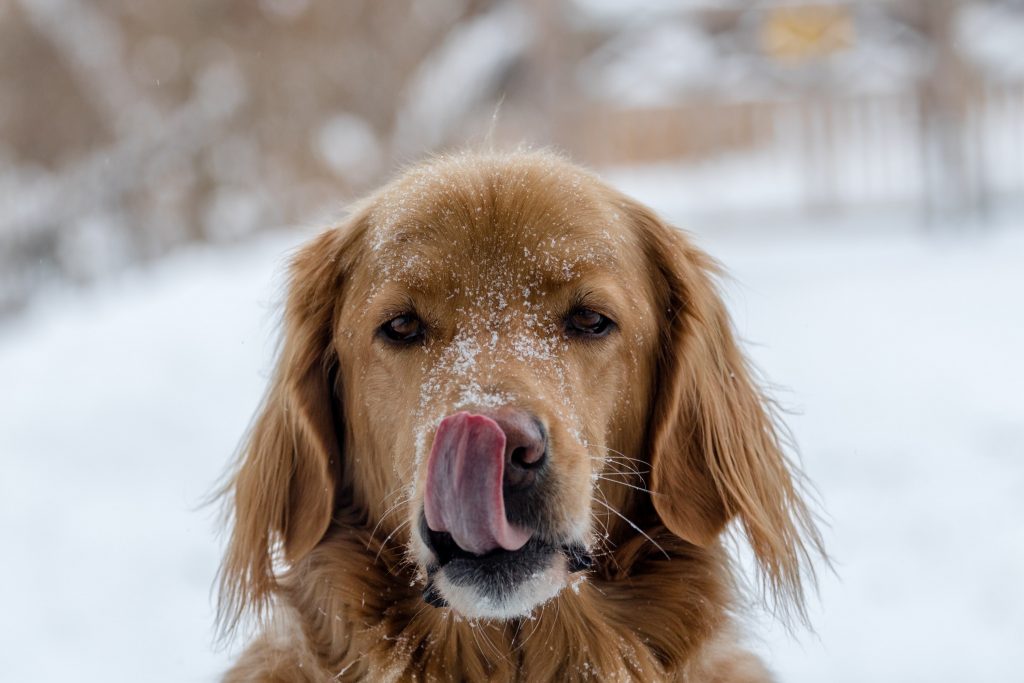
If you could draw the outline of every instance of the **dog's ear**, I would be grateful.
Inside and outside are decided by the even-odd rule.
[[[802,476],[787,455],[773,403],[762,393],[735,338],[728,314],[713,279],[720,272],[716,263],[689,242],[680,231],[662,222],[652,211],[632,201],[625,204],[636,225],[652,268],[660,323],[657,360],[647,435],[653,507],[667,528],[678,536],[701,547],[713,542],[732,519],[737,517],[756,557],[769,591],[781,604],[803,609],[802,577],[806,570],[814,580],[808,549],[822,552],[822,540],[802,495]]]
[[[356,220],[343,227],[327,231],[302,248],[292,261],[284,317],[282,345],[271,385],[241,450],[239,466],[225,488],[233,528],[220,573],[220,622],[228,633],[249,608],[261,617],[276,584],[274,564],[282,560],[292,566],[306,556],[323,537],[332,518],[339,481],[344,434],[341,420],[340,379],[332,338],[347,266],[360,229]]]

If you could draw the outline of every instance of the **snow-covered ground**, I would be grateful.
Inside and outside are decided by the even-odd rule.
[[[1024,224],[965,237],[948,234],[927,238],[906,229],[838,233],[824,228],[785,235],[738,231],[698,238],[734,275],[727,289],[741,334],[792,415],[806,468],[822,494],[832,524],[827,536],[837,574],[823,574],[821,598],[811,609],[817,634],[798,631],[794,636],[765,620],[757,643],[785,681],[1020,682],[1024,656]],[[199,505],[231,454],[259,400],[270,367],[282,258],[302,235],[276,235],[231,251],[197,248],[87,291],[44,295],[29,312],[0,326],[0,525],[5,535],[0,567],[0,670],[9,681],[192,681],[213,679],[231,655],[212,649],[211,585],[219,556],[215,514]]]
[[[776,394],[797,413],[789,419],[802,449],[806,469],[822,494],[832,523],[828,539],[838,576],[823,576],[820,605],[812,613],[818,636],[803,634],[797,643],[782,630],[774,628],[764,647],[785,682],[1021,681],[1024,670],[1024,278],[1024,232],[1016,230],[967,239],[947,235],[926,241],[917,236],[817,239],[795,243],[777,239],[709,244],[736,277],[731,290],[734,315],[755,359],[772,380],[786,387]]]

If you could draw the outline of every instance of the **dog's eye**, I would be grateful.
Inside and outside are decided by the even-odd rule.
[[[595,338],[606,336],[614,327],[615,323],[606,316],[587,308],[577,308],[569,314],[566,320],[566,330],[569,335],[578,337]]]
[[[420,341],[425,333],[425,326],[415,314],[408,313],[397,316],[380,326],[379,332],[385,339],[396,344],[409,345]]]

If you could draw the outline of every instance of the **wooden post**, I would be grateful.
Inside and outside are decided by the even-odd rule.
[[[982,187],[976,173],[977,165],[971,163],[968,124],[969,107],[976,81],[970,67],[956,48],[955,19],[963,0],[921,0],[919,6],[922,28],[932,47],[933,63],[919,90],[921,112],[926,216],[931,223],[943,216],[954,216],[975,213],[982,207]]]

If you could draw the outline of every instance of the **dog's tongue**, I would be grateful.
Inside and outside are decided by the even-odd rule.
[[[450,533],[458,547],[474,554],[481,555],[498,548],[517,550],[529,540],[531,533],[510,524],[506,519],[502,489],[506,438],[500,426],[487,416],[460,412],[443,419],[438,427],[429,458],[425,494],[425,514],[428,527],[433,531]]]

